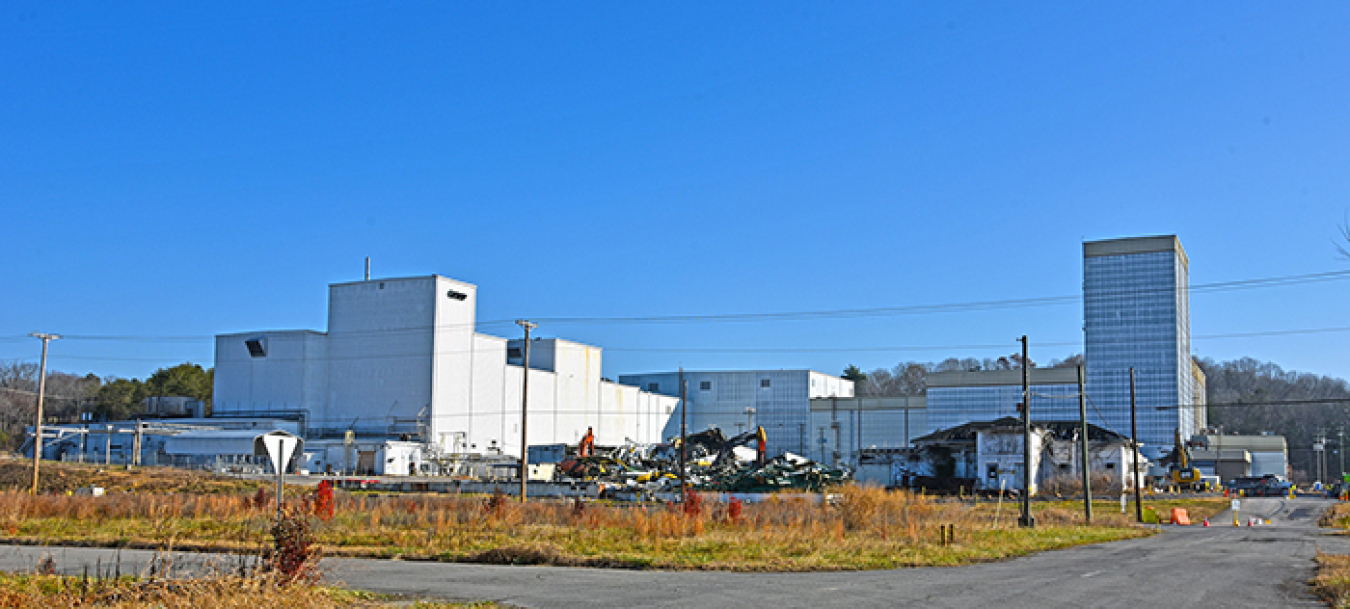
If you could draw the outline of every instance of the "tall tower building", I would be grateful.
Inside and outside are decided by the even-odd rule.
[[[1201,379],[1191,357],[1189,308],[1188,259],[1177,237],[1172,235],[1084,242],[1084,319],[1087,392],[1106,426],[1127,436],[1130,432],[1130,368],[1135,370],[1139,441],[1145,444],[1145,451],[1154,455],[1171,449],[1177,430],[1187,439],[1205,425]]]

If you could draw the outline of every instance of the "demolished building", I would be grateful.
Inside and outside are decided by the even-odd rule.
[[[921,488],[937,491],[1021,491],[1023,487],[1023,425],[1019,418],[1007,417],[991,421],[967,423],[916,438],[911,448],[864,449],[860,455],[858,480],[892,487]],[[1048,421],[1031,423],[1032,495],[1047,487],[1080,489],[1083,466],[1080,449],[1081,427],[1079,421]],[[1100,484],[1115,488],[1133,488],[1133,479],[1128,474],[1133,461],[1129,438],[1098,426],[1088,424],[1088,469],[1095,485]],[[1140,478],[1148,468],[1148,461],[1138,455]]]

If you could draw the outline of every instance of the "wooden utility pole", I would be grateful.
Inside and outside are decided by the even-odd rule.
[[[1089,440],[1086,413],[1085,375],[1084,366],[1080,365],[1077,367],[1078,379],[1078,394],[1080,417],[1081,456],[1082,481],[1084,496],[1085,523],[1090,525],[1092,518],[1092,505],[1089,452],[1088,445]]]
[[[58,334],[31,333],[30,336],[40,339],[43,345],[38,383],[38,391],[34,432],[32,485],[30,491],[30,495],[37,495],[39,482],[39,470],[42,453],[43,417],[47,357],[49,341],[61,338]]]
[[[1135,507],[1137,522],[1143,523],[1141,487],[1139,475],[1139,444],[1137,438],[1137,420],[1135,370],[1132,366],[1129,370],[1130,378],[1130,397],[1132,458],[1133,464],[1131,474],[1134,488],[1135,500]]]
[[[515,321],[524,329],[524,339],[522,375],[521,452],[519,475],[520,479],[520,503],[525,503],[527,499],[528,459],[527,426],[530,342],[530,331],[539,326],[524,319]]]
[[[687,506],[688,492],[686,467],[687,441],[687,404],[686,400],[687,390],[687,384],[684,378],[682,365],[679,370],[680,402],[681,417],[680,428],[680,448],[679,457],[681,500],[681,506]]]
[[[1019,339],[1022,344],[1022,404],[1023,440],[1023,476],[1022,511],[1019,524],[1024,527],[1035,527],[1035,520],[1031,513],[1030,505],[1032,482],[1032,460],[1030,402],[1031,394],[1029,386],[1029,379],[1028,338],[1024,335]]]

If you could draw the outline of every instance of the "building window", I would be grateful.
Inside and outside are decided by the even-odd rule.
[[[998,477],[998,468],[997,463],[987,463],[987,477],[993,479]]]
[[[1106,463],[1105,466],[1106,469],[1115,469],[1116,464],[1114,463]]]
[[[454,300],[461,301],[465,300],[468,296],[464,293],[453,290],[449,290],[447,293],[447,297]]]
[[[760,387],[763,388],[770,388],[771,384],[771,383],[770,379],[761,379],[760,382]]]
[[[264,338],[246,339],[245,344],[247,349],[251,357],[257,358],[266,357],[266,342]]]
[[[522,349],[518,347],[508,347],[507,352],[507,358],[518,359],[523,357],[522,353]]]
[[[647,390],[650,392],[655,392],[659,391],[659,383],[652,382],[647,385]]]
[[[700,391],[711,391],[711,381],[700,381]]]

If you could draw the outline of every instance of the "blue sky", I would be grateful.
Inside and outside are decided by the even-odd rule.
[[[518,3],[514,2],[140,3],[16,3],[0,10],[0,200],[5,288],[0,293],[0,359],[37,359],[36,330],[70,336],[51,345],[53,370],[139,377],[186,360],[210,365],[214,333],[326,326],[326,284],[360,279],[367,255],[377,277],[441,274],[479,285],[479,320],[540,319],[539,332],[603,346],[606,375],[674,369],[888,367],[900,361],[1007,355],[1027,333],[1035,360],[1046,361],[1081,351],[1081,303],[927,314],[686,323],[562,322],[548,319],[823,311],[1074,296],[1082,289],[1081,241],[1148,234],[1178,234],[1190,256],[1193,285],[1350,270],[1334,243],[1350,209],[1350,3],[1040,3],[1031,8],[982,3]],[[1299,370],[1350,378],[1350,277],[1265,288],[1199,293],[1191,299],[1195,354],[1220,359],[1250,356]],[[514,325],[484,323],[481,332],[516,336]]]

